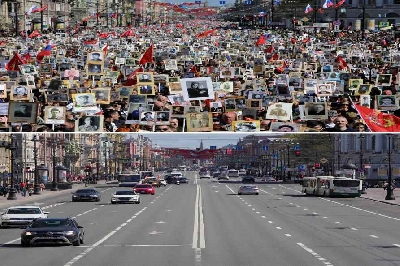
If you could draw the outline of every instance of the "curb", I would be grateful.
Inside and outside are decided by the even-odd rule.
[[[376,202],[384,203],[385,204],[397,206],[400,206],[400,203],[393,203],[388,201],[382,200],[378,200],[373,198],[367,197],[360,196],[362,197],[359,197],[365,199],[370,200]]]

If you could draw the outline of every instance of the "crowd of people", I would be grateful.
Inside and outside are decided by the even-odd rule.
[[[105,29],[94,34],[92,30],[73,30],[65,36],[49,33],[32,39],[24,37],[0,39],[0,60],[2,67],[0,74],[0,132],[200,132],[223,131],[250,132],[264,131],[281,132],[359,132],[400,131],[399,86],[400,42],[391,31],[366,32],[365,38],[351,29],[336,33],[327,28],[297,29],[273,29],[241,28],[226,22],[195,20],[191,21],[152,25],[126,29],[121,28]]]

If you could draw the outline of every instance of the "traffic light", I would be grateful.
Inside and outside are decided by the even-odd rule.
[[[315,168],[320,168],[320,164],[319,163],[315,163]]]
[[[297,150],[295,152],[296,157],[299,157],[300,156],[300,152],[301,151]]]

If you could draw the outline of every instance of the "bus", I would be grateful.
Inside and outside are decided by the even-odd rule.
[[[361,195],[362,187],[362,180],[358,179],[353,179],[345,177],[323,176],[317,176],[315,177],[304,177],[303,179],[302,192],[308,195],[319,196],[336,197],[358,197]]]
[[[141,179],[143,179],[147,177],[153,177],[154,175],[153,171],[140,171],[140,175]]]
[[[136,184],[140,183],[142,179],[140,174],[136,173],[122,173],[118,175],[118,181],[119,187],[135,187],[136,185]]]

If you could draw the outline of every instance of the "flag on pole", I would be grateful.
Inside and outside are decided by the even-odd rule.
[[[19,71],[19,65],[22,65],[26,63],[24,61],[18,53],[15,53],[11,60],[5,65],[5,68],[10,71]]]
[[[39,53],[36,58],[37,58],[38,61],[42,61],[45,56],[50,56],[52,53],[52,42],[50,42],[52,41],[48,42],[45,48],[40,52]]]
[[[152,63],[153,61],[154,48],[154,44],[152,43],[150,46],[145,52],[140,60],[139,64],[141,65],[145,65],[147,63]]]
[[[330,0],[326,0],[323,6],[324,9],[325,7],[325,9],[329,8],[333,6],[333,2]]]
[[[310,4],[308,4],[305,9],[304,13],[307,14],[313,11],[313,9]]]

